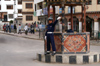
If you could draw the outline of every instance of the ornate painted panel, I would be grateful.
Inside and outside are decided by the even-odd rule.
[[[88,33],[76,33],[78,34],[72,33],[73,34],[67,33],[63,33],[65,34],[61,33],[63,34],[54,33],[54,39],[56,47],[56,52],[60,53],[64,52],[65,53],[88,53],[90,50],[90,34]],[[45,39],[45,49],[44,47],[45,51],[47,51],[47,43]],[[52,50],[52,45],[51,47],[51,52]],[[63,42],[62,40],[63,38]],[[62,48],[62,46],[63,46],[63,47]]]
[[[64,52],[86,52],[86,35],[64,35]]]

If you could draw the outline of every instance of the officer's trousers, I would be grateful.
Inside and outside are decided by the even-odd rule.
[[[51,47],[50,46],[51,43],[52,49],[53,51],[57,51],[56,50],[54,39],[54,34],[47,34],[47,51],[50,51]]]

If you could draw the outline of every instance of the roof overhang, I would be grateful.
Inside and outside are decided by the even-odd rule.
[[[89,2],[89,0],[45,0],[46,3],[53,4],[63,4],[63,3],[67,5],[71,4],[75,5],[73,4],[80,5],[85,4]]]

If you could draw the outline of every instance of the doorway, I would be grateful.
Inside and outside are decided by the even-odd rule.
[[[4,21],[7,21],[7,15],[4,15]]]
[[[92,29],[93,25],[92,22],[95,21],[87,16],[86,19],[86,32],[90,32],[90,37],[92,34]]]

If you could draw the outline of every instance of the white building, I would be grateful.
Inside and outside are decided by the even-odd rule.
[[[42,14],[42,5],[44,0],[34,0],[34,8],[35,8],[34,12],[36,12],[36,16],[41,16]]]
[[[13,22],[15,18],[23,17],[22,16],[22,0],[0,0],[0,21],[4,22],[8,22],[12,20]]]

